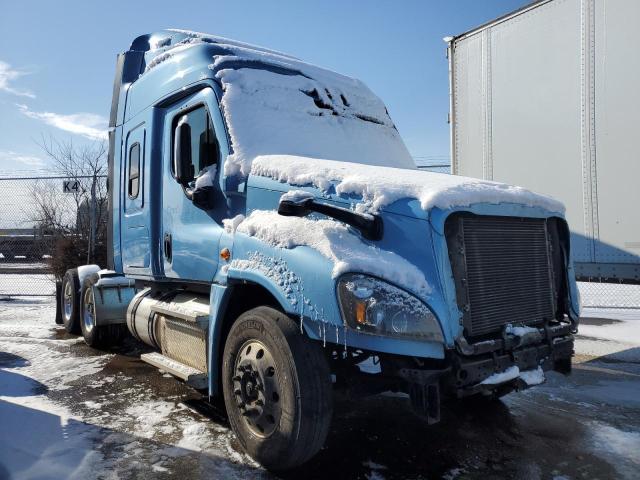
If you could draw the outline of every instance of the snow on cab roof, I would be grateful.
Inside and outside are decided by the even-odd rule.
[[[171,30],[170,36],[152,35],[148,43],[156,49],[150,52],[145,73],[149,72],[178,53],[198,45],[210,44],[212,55],[210,69],[223,88],[223,95],[220,102],[228,126],[233,152],[225,163],[225,174],[248,177],[254,158],[263,155],[292,155],[415,169],[415,164],[394,125],[383,102],[361,81],[302,61],[282,53],[211,35],[180,30]]]

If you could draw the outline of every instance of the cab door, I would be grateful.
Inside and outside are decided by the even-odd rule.
[[[148,192],[145,183],[146,178],[145,169],[149,170],[146,158],[148,154],[146,128],[144,121],[134,126],[127,131],[123,147],[124,167],[121,190],[122,194],[121,205],[123,205],[122,218],[121,240],[123,265],[124,273],[135,276],[149,276],[151,272],[150,263],[151,258],[150,249]]]
[[[226,153],[226,136],[216,96],[211,88],[207,88],[186,98],[166,109],[165,114],[162,210],[161,235],[164,271],[166,277],[198,282],[211,282],[218,267],[219,259],[218,243],[223,230],[222,220],[227,217],[227,204],[220,187],[221,145]],[[194,179],[186,186],[176,181],[175,148],[176,132],[179,126],[186,123],[190,128],[190,168]],[[210,201],[208,207],[196,206],[190,196],[203,183],[209,187]]]

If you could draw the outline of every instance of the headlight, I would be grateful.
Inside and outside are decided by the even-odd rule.
[[[361,332],[382,335],[402,336],[435,341],[443,341],[442,331],[435,316],[427,306],[414,296],[390,284],[376,278],[360,274],[346,274],[338,281],[338,297],[344,321],[350,327]]]

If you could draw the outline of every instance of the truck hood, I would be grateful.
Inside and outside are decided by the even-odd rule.
[[[564,214],[563,204],[547,196],[537,194],[523,188],[501,183],[414,169],[406,169],[285,155],[258,156],[252,163],[249,184],[285,192],[301,187],[319,191],[322,196],[336,202],[350,204],[358,213],[378,213],[383,211],[427,219],[432,209],[449,210],[466,208],[478,204],[508,204],[539,208],[551,214]]]

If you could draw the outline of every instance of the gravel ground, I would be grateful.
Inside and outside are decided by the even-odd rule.
[[[507,478],[527,479],[640,478],[640,311],[587,310],[576,348],[576,365],[570,378],[550,372],[545,384],[492,403],[472,402],[445,406],[441,423],[431,427],[411,412],[406,396],[382,395],[355,402],[340,401],[336,406],[333,426],[324,450],[306,466],[279,478],[304,479]],[[221,406],[139,360],[145,348],[131,340],[116,350],[101,352],[88,348],[81,339],[69,335],[53,323],[54,305],[49,301],[32,300],[0,302],[0,479],[45,478],[120,478],[124,479],[207,478],[278,478],[264,470],[240,450]]]

